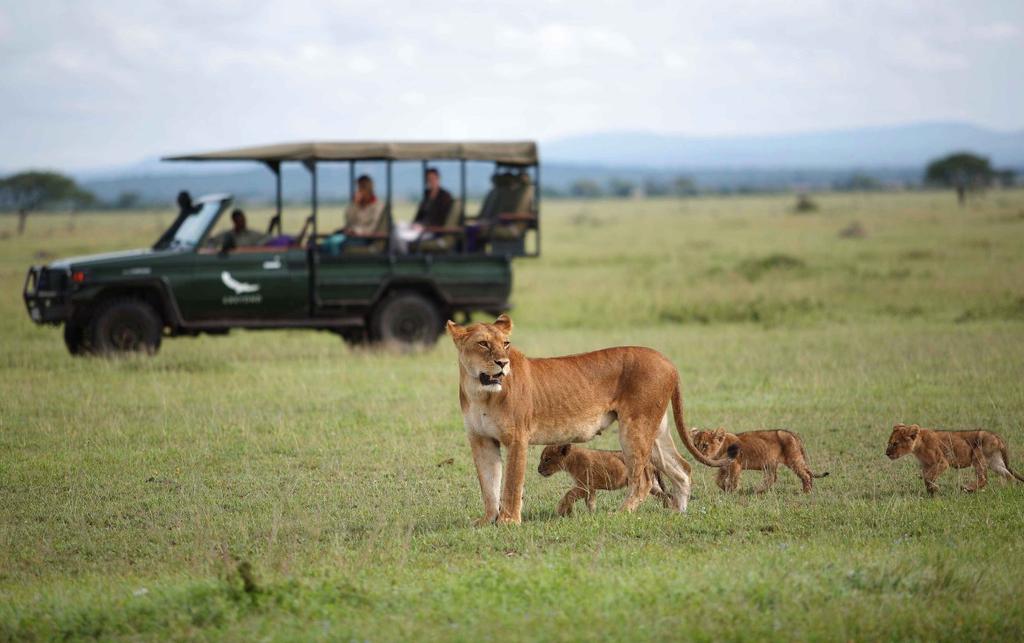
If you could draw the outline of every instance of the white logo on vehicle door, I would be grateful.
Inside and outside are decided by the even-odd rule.
[[[221,274],[221,279],[224,285],[239,295],[244,294],[257,292],[261,289],[259,284],[252,284],[240,282],[233,278],[228,271],[223,271]]]

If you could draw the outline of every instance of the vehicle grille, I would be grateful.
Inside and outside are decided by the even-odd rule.
[[[68,273],[64,270],[56,270],[47,268],[43,268],[40,272],[37,284],[36,291],[44,291],[59,292],[67,289],[69,280]]]

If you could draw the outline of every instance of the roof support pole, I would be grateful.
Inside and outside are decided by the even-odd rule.
[[[535,231],[536,235],[535,240],[536,238],[535,256],[539,256],[541,249],[541,227],[539,223],[541,194],[541,175],[540,164],[534,165],[535,175],[535,189],[533,210],[537,217],[535,223],[536,227]]]
[[[467,168],[465,159],[460,159],[460,214],[459,223],[460,227],[465,226],[465,219],[467,192],[467,177],[466,170]],[[467,244],[464,236],[461,246],[461,251],[463,254],[467,252]]]
[[[275,199],[276,207],[275,215],[271,219],[267,229],[267,234],[272,234],[276,228],[277,234],[281,234],[282,220],[282,189],[281,166],[280,161],[264,161],[265,165],[274,173],[275,177],[276,195]]]
[[[386,210],[387,223],[388,239],[387,245],[389,253],[392,251],[391,244],[391,234],[393,226],[392,211],[392,161],[388,160],[386,163]]]
[[[312,221],[312,239],[315,245],[318,229],[318,218],[317,214],[318,210],[318,185],[317,166],[314,160],[308,159],[302,162],[306,168],[310,172],[311,180],[311,197],[312,211],[311,215]]]

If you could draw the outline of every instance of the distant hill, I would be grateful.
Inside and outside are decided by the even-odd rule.
[[[615,178],[641,185],[647,182],[670,183],[676,176],[689,176],[701,190],[742,190],[822,189],[845,183],[856,174],[867,175],[886,184],[913,184],[919,182],[927,161],[956,150],[969,150],[990,157],[997,168],[1024,168],[1024,131],[1003,133],[963,123],[934,123],[771,136],[707,137],[628,132],[610,132],[564,138],[541,143],[542,184],[546,191],[567,193],[574,182],[587,178],[605,186]],[[231,191],[241,202],[264,202],[273,199],[273,174],[255,163],[162,163],[153,158],[127,166],[77,173],[76,178],[105,201],[111,202],[124,192],[136,192],[146,204],[170,204],[179,190],[186,189],[196,194]],[[346,165],[324,164],[319,173],[320,197],[328,202],[348,198]],[[414,199],[422,188],[419,163],[397,163],[394,172],[395,198]],[[296,164],[286,164],[283,176],[285,200],[304,201],[309,200],[309,174]],[[469,165],[468,194],[480,197],[489,186],[489,165],[476,163]],[[455,165],[442,166],[445,185],[457,195],[460,189]],[[383,192],[383,165],[368,163],[358,169],[373,174]]]
[[[908,125],[765,136],[699,137],[638,132],[609,132],[558,139],[542,144],[542,157],[549,162],[556,162],[663,167],[731,168],[792,168],[815,169],[894,167],[922,167],[931,159],[956,150],[969,150],[990,157],[996,166],[1024,166],[1024,131],[1000,132],[962,123],[925,123]]]

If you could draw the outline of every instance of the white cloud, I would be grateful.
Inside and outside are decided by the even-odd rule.
[[[637,128],[698,134],[761,133],[954,118],[1007,129],[1023,127],[1024,80],[1015,63],[1024,57],[1024,3],[974,2],[791,0],[781,4],[738,0],[622,3],[602,0],[453,2],[441,5],[402,0],[377,3],[371,11],[351,0],[258,0],[163,2],[152,0],[106,0],[102,3],[37,0],[0,6],[0,141],[0,165],[109,165],[181,149],[303,138],[472,137],[546,138],[587,131]]]

